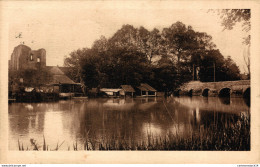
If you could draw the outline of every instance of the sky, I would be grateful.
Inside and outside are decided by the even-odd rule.
[[[246,35],[242,30],[241,24],[237,24],[232,30],[223,30],[220,17],[216,13],[210,12],[204,8],[189,8],[171,3],[165,3],[161,1],[147,3],[144,1],[138,2],[134,1],[125,3],[122,1],[107,2],[103,1],[93,2],[95,1],[75,1],[77,2],[67,1],[63,2],[59,1],[49,2],[51,1],[43,1],[39,2],[33,1],[7,1],[2,4],[2,18],[6,24],[8,31],[8,50],[9,60],[14,48],[22,42],[34,50],[42,48],[46,49],[47,66],[63,66],[64,57],[69,55],[70,52],[85,47],[91,47],[94,41],[98,39],[103,35],[108,38],[110,37],[125,24],[130,24],[137,28],[142,26],[150,30],[156,28],[160,30],[171,25],[179,20],[186,25],[191,25],[195,31],[205,32],[213,37],[213,41],[224,57],[230,56],[238,65],[243,74],[246,70],[243,55],[246,51],[247,47],[241,43]],[[21,38],[15,38],[21,33]]]

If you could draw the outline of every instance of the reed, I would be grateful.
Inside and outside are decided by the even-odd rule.
[[[47,150],[44,134],[43,137],[43,151],[47,151]]]
[[[77,151],[78,149],[78,147],[77,140],[74,146],[74,142],[73,145],[74,151]]]
[[[35,141],[32,137],[30,140],[32,147],[33,145],[33,150],[39,151],[39,147],[37,143],[36,144],[36,139]]]

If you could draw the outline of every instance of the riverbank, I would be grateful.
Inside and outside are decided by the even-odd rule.
[[[25,102],[29,103],[34,102],[41,102],[56,101],[60,99],[59,94],[57,93],[47,93],[39,92],[33,91],[35,92],[23,92],[15,93],[14,95],[10,96],[8,101],[9,103],[14,102]]]
[[[35,92],[23,92],[15,93],[14,95],[10,96],[9,97],[8,101],[9,103],[20,102],[28,103],[43,102],[54,102],[59,100],[74,99],[85,99],[88,97],[81,95],[83,94],[69,93],[58,93],[50,92],[52,93],[41,92],[37,92],[33,91]]]

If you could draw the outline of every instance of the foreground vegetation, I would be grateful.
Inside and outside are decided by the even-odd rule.
[[[148,133],[146,141],[137,142],[123,139],[117,139],[116,137],[108,138],[104,138],[101,140],[92,139],[87,137],[84,143],[80,148],[84,148],[79,150],[79,145],[77,142],[73,143],[73,149],[68,146],[68,150],[72,150],[76,151],[81,150],[210,150],[241,151],[246,151],[250,150],[250,118],[244,117],[246,116],[242,116],[233,123],[228,123],[220,125],[212,125],[207,128],[200,130],[197,132],[191,132],[190,138],[182,138],[177,135],[173,134],[169,134],[163,137],[154,137],[152,133]],[[46,143],[44,136],[43,138],[43,145],[41,146],[37,144],[35,140],[32,139],[30,140],[32,148],[37,151],[41,150],[46,151],[58,151],[64,142],[58,143],[54,148],[50,148]],[[20,151],[29,150],[27,146],[26,149],[18,139],[18,146]]]

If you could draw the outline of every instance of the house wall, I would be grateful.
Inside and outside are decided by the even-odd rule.
[[[120,93],[121,96],[124,96],[125,95],[125,91],[121,90]]]
[[[112,96],[113,94],[113,92],[105,92],[107,95]]]
[[[136,94],[133,92],[126,92],[123,90],[122,90],[118,93],[120,93],[120,96],[134,96]]]

